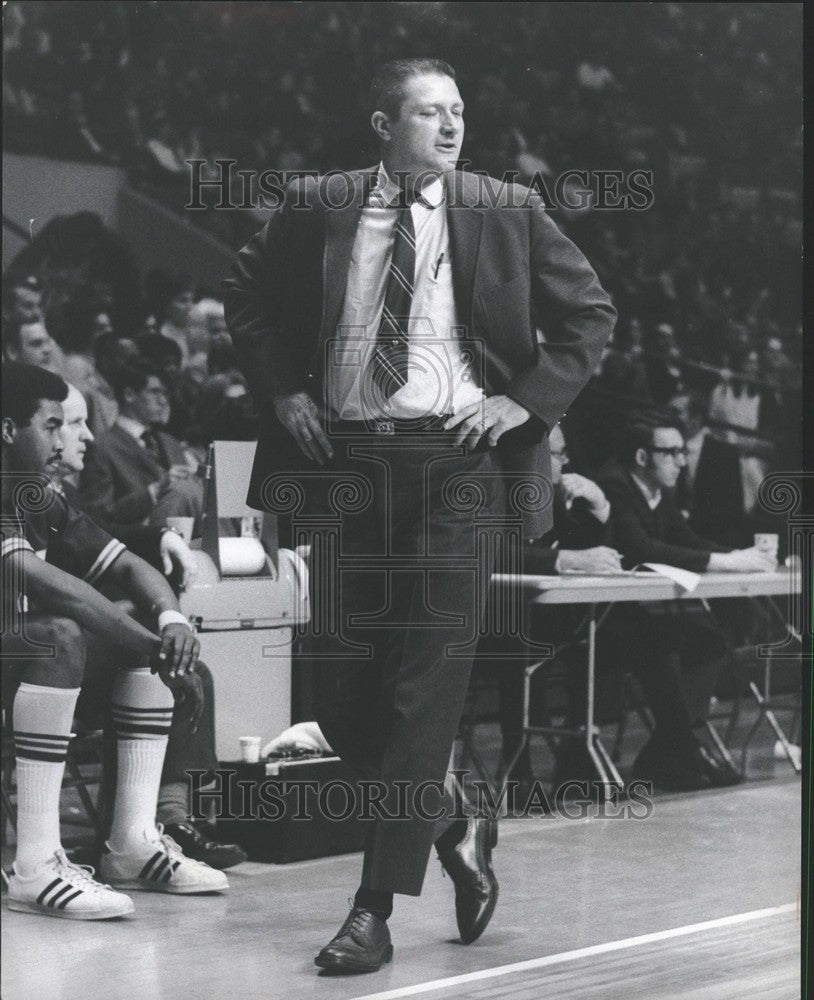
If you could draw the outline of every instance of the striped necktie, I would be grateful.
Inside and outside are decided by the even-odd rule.
[[[409,205],[401,205],[397,219],[381,321],[378,329],[376,345],[371,362],[373,382],[385,399],[389,399],[397,389],[405,385],[408,378],[408,325],[415,278],[416,242],[414,226]]]

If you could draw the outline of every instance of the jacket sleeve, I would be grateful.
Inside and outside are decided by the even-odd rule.
[[[522,371],[510,384],[507,394],[543,421],[549,430],[557,423],[589,380],[614,329],[616,311],[589,263],[579,249],[561,232],[541,204],[532,206],[530,245],[531,292],[536,314],[543,328],[543,340],[538,345],[535,365]]]
[[[225,316],[241,369],[246,377],[254,400],[261,405],[279,396],[303,388],[291,348],[292,333],[287,322],[286,285],[293,240],[295,209],[291,208],[295,201],[301,209],[307,191],[302,188],[309,179],[291,182],[286,191],[282,204],[276,209],[266,225],[239,252],[229,275],[223,282]]]

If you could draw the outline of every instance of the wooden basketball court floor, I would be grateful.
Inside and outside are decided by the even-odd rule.
[[[433,859],[420,899],[398,897],[391,927],[395,950],[393,963],[374,975],[326,979],[313,964],[313,956],[339,927],[361,870],[359,854],[282,866],[247,863],[228,872],[232,890],[223,897],[169,897],[135,892],[136,915],[120,921],[83,924],[3,911],[3,1000],[222,1000],[274,1000],[423,997],[612,1000],[791,1000],[799,996],[800,781],[781,767],[774,776],[729,789],[655,798],[652,815],[645,820],[533,817],[503,821],[494,863],[501,887],[496,915],[482,939],[467,948],[456,941],[452,886]]]

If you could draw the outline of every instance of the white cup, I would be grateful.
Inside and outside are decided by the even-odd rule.
[[[242,760],[248,763],[258,763],[260,758],[261,742],[261,737],[249,736],[243,736],[239,738]]]
[[[779,545],[779,535],[776,533],[754,533],[754,547],[759,551],[770,554],[776,558],[778,553]]]
[[[192,540],[194,521],[194,517],[166,517],[166,523],[167,527],[177,531],[188,545]]]

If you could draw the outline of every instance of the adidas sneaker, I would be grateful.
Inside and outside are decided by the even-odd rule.
[[[174,894],[193,894],[226,891],[229,887],[226,875],[202,862],[186,857],[176,842],[158,825],[156,838],[151,839],[145,834],[143,844],[136,849],[122,853],[114,852],[107,843],[100,864],[100,873],[114,886],[121,888],[160,892]]]
[[[63,850],[59,849],[49,861],[44,864],[31,877],[22,877],[13,866],[8,888],[8,908],[13,911],[37,913],[64,919],[87,920],[100,920],[125,916],[134,912],[133,902],[128,896],[96,881],[93,877],[94,869],[88,866],[76,865],[68,860]]]

